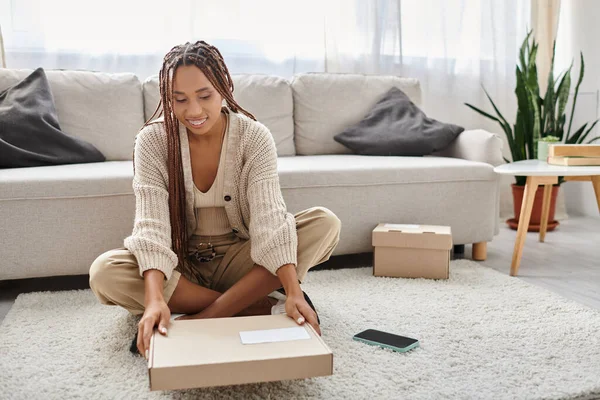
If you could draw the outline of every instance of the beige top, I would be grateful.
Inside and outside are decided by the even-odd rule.
[[[274,275],[279,267],[288,264],[297,265],[297,250],[298,242],[295,217],[287,209],[281,191],[277,166],[277,153],[274,139],[266,126],[224,106],[229,115],[228,146],[224,154],[223,189],[226,213],[233,232],[242,239],[251,239],[251,257],[254,262],[265,267]],[[138,261],[140,276],[148,269],[159,269],[168,280],[178,263],[178,257],[172,249],[171,230],[168,202],[168,157],[167,134],[164,127],[164,120],[160,118],[145,126],[137,135],[134,150],[134,173],[132,186],[136,199],[135,219],[132,234],[124,240],[124,247],[131,251]],[[198,217],[194,202],[194,188],[186,127],[180,123],[179,130],[181,157],[183,171],[186,224],[188,238],[197,230]]]
[[[193,235],[204,236],[216,236],[233,232],[232,231],[225,209],[225,202],[223,193],[224,189],[224,160],[228,141],[227,128],[223,140],[217,174],[212,185],[206,193],[200,191],[194,183],[194,206],[196,210],[197,226]]]

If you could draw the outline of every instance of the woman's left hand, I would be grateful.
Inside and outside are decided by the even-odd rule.
[[[285,306],[286,314],[293,319],[300,325],[304,324],[304,322],[308,322],[321,337],[321,333],[316,314],[306,301],[300,291],[300,294],[287,296]]]

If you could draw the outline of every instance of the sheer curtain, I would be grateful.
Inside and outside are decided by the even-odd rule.
[[[513,91],[517,50],[530,24],[531,0],[277,0],[179,0],[168,5],[164,0],[105,0],[101,2],[22,0],[0,0],[0,24],[4,33],[7,67],[14,68],[81,69],[112,72],[134,72],[142,79],[158,73],[163,55],[175,44],[201,39],[215,45],[222,53],[231,73],[261,73],[278,75],[291,79],[295,73],[318,71],[341,73],[390,74],[419,78],[422,86],[424,111],[432,117],[472,128],[480,127],[501,134],[498,126],[467,108],[463,102],[469,102],[489,110],[489,104],[481,88],[482,84],[509,120],[513,118],[516,108]],[[502,214],[510,213],[510,194],[502,193]]]
[[[5,54],[4,45],[4,41],[2,33],[1,26],[0,27],[0,67],[2,68],[6,68]]]
[[[517,49],[530,23],[530,0],[305,0],[301,2],[286,0],[206,0],[202,1],[180,0],[167,7],[163,0],[105,0],[101,2],[86,2],[67,0],[0,0],[0,24],[4,33],[7,67],[16,68],[83,69],[111,72],[134,72],[143,79],[158,72],[163,55],[175,44],[202,39],[220,48],[231,73],[267,73],[290,78],[296,73],[314,71],[401,75],[419,78],[423,88],[425,109],[434,116],[472,127],[488,122],[466,108],[462,102],[467,101],[484,106],[486,101],[481,88],[482,83],[504,111],[510,113]]]
[[[562,1],[558,27],[557,41],[556,46],[555,73],[566,70],[573,63],[571,75],[572,79],[571,94],[569,103],[571,103],[573,94],[580,67],[580,52],[583,53],[585,65],[584,77],[579,92],[573,122],[573,128],[578,127],[587,122],[593,121],[600,117],[600,54],[598,50],[597,38],[600,33],[600,26],[598,22],[600,15],[600,2],[593,0],[579,0],[577,1]],[[565,195],[569,214],[597,217],[598,213],[598,206],[593,188],[588,182],[570,182],[561,186],[561,190]],[[600,137],[600,130],[597,126],[590,134],[590,138]],[[572,105],[568,104],[567,109]]]
[[[8,66],[12,68],[30,68],[34,66],[49,68],[81,69],[111,72],[134,72],[142,79],[159,72],[163,55],[175,45],[188,41],[203,40],[218,47],[232,73],[264,73],[290,77],[297,72],[323,70],[324,35],[323,12],[313,12],[319,9],[319,0],[305,0],[298,2],[275,0],[207,0],[203,1],[181,0],[168,4],[163,0],[104,0],[100,2],[87,2],[68,0],[0,0],[0,20],[4,33]]]

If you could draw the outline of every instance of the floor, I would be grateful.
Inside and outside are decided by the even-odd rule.
[[[600,310],[600,216],[589,217],[571,216],[566,220],[562,221],[555,231],[547,232],[544,244],[539,242],[539,233],[528,232],[518,273],[518,278],[548,289],[568,298],[596,309]],[[488,246],[488,257],[484,264],[500,272],[509,274],[516,232],[503,226],[500,232]]]
[[[545,243],[540,243],[536,233],[529,233],[527,237],[518,278],[534,284],[541,286],[578,302],[600,310],[600,259],[597,254],[600,243],[600,217],[591,217],[571,216],[568,220],[564,220],[556,230],[547,234]],[[0,323],[4,318],[19,294],[28,292],[82,289],[89,288],[87,275],[76,276],[0,281]],[[487,260],[482,263],[504,274],[509,273],[516,231],[511,230],[502,223],[500,232],[488,246]],[[372,262],[372,252],[353,255],[335,256],[314,269],[328,269],[366,266]],[[466,245],[463,257],[471,258],[471,245]],[[457,254],[456,258],[462,257]]]

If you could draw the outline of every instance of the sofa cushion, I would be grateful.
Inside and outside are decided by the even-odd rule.
[[[129,161],[110,161],[98,163],[61,165],[0,170],[0,219],[3,228],[0,232],[0,242],[3,246],[0,279],[17,279],[63,275],[87,274],[92,263],[98,256],[111,249],[122,247],[124,238],[132,233],[136,200],[132,189],[133,163]]]
[[[438,121],[428,117],[398,88],[392,87],[365,117],[358,123],[347,128],[340,133],[334,136],[334,140],[351,149],[354,153],[362,155],[400,156],[417,156],[430,155],[434,152],[445,148],[465,129],[459,126]]]
[[[71,164],[24,168],[0,169],[0,201],[11,200],[50,199],[64,199],[84,197],[90,197],[133,194],[132,184],[133,176],[133,161],[108,161],[107,162],[80,164]]]
[[[105,157],[91,144],[81,139],[68,135],[61,131],[52,95],[47,78],[42,68],[38,68],[23,80],[0,93],[0,168],[12,168],[84,163],[105,161]]]
[[[339,243],[332,255],[372,252],[371,231],[380,222],[391,223],[442,225],[451,226],[454,244],[461,244],[493,240],[495,225],[499,219],[497,206],[498,190],[498,177],[490,164],[459,159],[428,156],[419,157],[368,156],[352,155],[317,155],[279,158],[278,163],[281,188],[288,211],[295,213],[317,205],[331,209],[342,222],[342,230]]]
[[[365,186],[416,183],[456,182],[477,180],[486,181],[496,181],[496,176],[491,165],[484,163],[452,158],[430,156],[422,157],[366,156],[354,155],[316,155],[310,156],[282,157],[278,159],[278,169],[282,188],[352,186],[360,185]]]
[[[45,70],[54,99],[61,128],[65,133],[87,141],[96,147],[109,161],[120,160],[131,160],[136,135],[144,123],[142,91],[140,80],[133,74],[129,73],[114,74],[82,71]],[[0,92],[28,76],[33,70],[0,69]]]
[[[360,122],[388,90],[393,87],[399,87],[418,107],[421,103],[421,92],[420,85],[417,79],[405,78],[394,76],[373,76],[354,74],[311,73],[296,75],[291,84],[294,103],[294,120],[295,126],[294,135],[297,154],[302,155],[337,154],[349,154],[353,152],[341,144],[336,142],[333,137],[348,127]]]
[[[293,119],[293,102],[290,84],[287,80],[276,76],[253,74],[238,74],[232,76],[234,87],[234,98],[239,105],[252,114],[271,131],[275,141],[278,156],[290,156],[295,155],[295,149],[293,135],[294,124]],[[158,76],[154,76],[147,79],[143,84],[145,110],[146,120],[152,116],[160,100]]]

